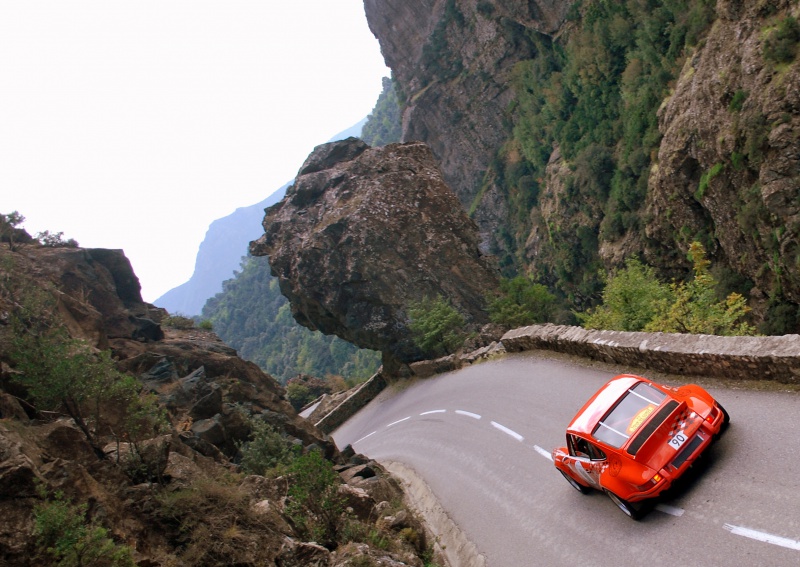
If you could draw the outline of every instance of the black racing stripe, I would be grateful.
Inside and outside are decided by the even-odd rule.
[[[648,422],[632,440],[628,446],[627,451],[630,455],[635,456],[644,443],[675,409],[679,404],[676,400],[671,400],[663,406]]]

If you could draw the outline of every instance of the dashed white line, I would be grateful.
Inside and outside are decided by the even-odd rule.
[[[724,524],[724,528],[730,531],[731,533],[767,543],[795,550],[800,550],[800,541],[795,540],[739,526],[728,524]]]
[[[492,426],[509,435],[519,441],[523,441],[524,437],[518,433],[496,422],[491,421]]]
[[[535,451],[545,458],[551,461],[553,460],[553,457],[547,449],[542,449],[539,445],[535,445],[534,444],[533,449]]]
[[[676,507],[661,503],[660,503],[655,506],[655,509],[661,512],[678,517],[682,516],[685,511],[681,508]]]
[[[409,416],[391,423],[386,426],[387,428],[408,420],[411,419],[411,416]]]
[[[455,410],[456,415],[457,414],[463,415],[476,419],[481,419],[481,416],[477,414],[471,412],[460,410]]]
[[[537,445],[534,445],[533,447],[535,451],[544,457],[551,461],[553,461],[553,459],[551,453]]]
[[[424,412],[418,415],[422,416],[439,413],[446,413],[447,410],[445,409],[441,409],[437,410],[433,410]]]
[[[377,431],[373,431],[373,432],[369,434],[354,442],[352,443],[354,444],[358,443],[373,435],[377,433]]]

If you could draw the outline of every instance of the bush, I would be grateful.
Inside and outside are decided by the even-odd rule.
[[[756,335],[756,329],[744,320],[750,310],[744,297],[738,293],[730,293],[726,299],[718,302],[715,291],[716,283],[709,270],[710,262],[706,259],[704,247],[698,242],[694,242],[690,245],[689,254],[693,264],[694,278],[687,282],[676,282],[670,285],[671,299],[661,301],[657,304],[655,317],[645,327],[645,332],[663,332],[718,335]]]
[[[716,163],[710,170],[702,175],[697,190],[694,197],[699,201],[703,198],[710,182],[723,171],[724,167],[723,163]]]
[[[73,239],[64,240],[63,236],[63,232],[51,233],[47,231],[37,233],[35,239],[38,240],[41,245],[47,247],[63,247],[78,248],[78,242]]]
[[[462,330],[465,324],[463,316],[444,298],[440,296],[435,299],[426,298],[419,302],[410,304],[408,311],[411,320],[409,326],[416,345],[429,356],[434,357],[449,354],[456,351],[463,343],[466,337]]]
[[[795,17],[789,16],[780,21],[776,28],[769,33],[764,43],[763,53],[765,59],[779,64],[784,63],[791,63],[795,59],[797,51],[797,46],[800,41],[800,25]]]
[[[57,318],[55,302],[52,296],[32,288],[15,289],[5,281],[6,291],[16,299],[18,307],[11,317],[13,330],[11,357],[19,374],[14,375],[14,381],[24,386],[39,410],[67,413],[98,453],[102,453],[95,438],[97,434],[112,431],[120,438],[135,443],[158,434],[167,426],[166,418],[152,396],[142,395],[141,385],[136,378],[118,371],[109,351],[96,352],[84,341],[71,338]]]
[[[668,286],[658,281],[652,268],[643,264],[637,258],[629,258],[626,262],[625,268],[617,271],[608,276],[602,296],[602,303],[596,309],[576,314],[583,326],[588,329],[601,329],[625,331],[642,331],[655,315],[656,306],[670,298]]]
[[[520,275],[512,279],[502,279],[500,286],[500,295],[489,301],[489,314],[492,322],[511,328],[516,328],[536,323],[542,323],[550,320],[554,309],[555,296],[550,293],[544,285],[540,284],[525,276]]]
[[[288,492],[288,500],[285,510],[300,536],[308,540],[316,541],[330,549],[335,548],[339,538],[345,507],[345,499],[337,493],[340,480],[330,462],[326,461],[318,451],[311,452],[294,460],[290,467],[292,479]]]
[[[85,503],[76,505],[68,501],[61,492],[57,492],[52,499],[36,505],[34,509],[34,533],[37,545],[56,565],[63,567],[113,566],[118,567],[134,566],[131,549],[126,545],[115,543],[108,535],[108,531],[96,523],[87,521],[86,516],[87,505]]]
[[[269,424],[258,418],[250,417],[248,419],[251,429],[249,440],[243,443],[236,443],[241,455],[240,465],[245,473],[264,476],[272,472],[279,472],[281,468],[289,464],[296,455],[294,448]]]
[[[193,319],[182,315],[176,314],[164,318],[161,323],[164,326],[180,330],[185,330],[194,329],[195,323]]]
[[[733,113],[734,112],[740,112],[742,109],[745,101],[749,95],[748,92],[741,89],[738,89],[734,95],[729,105],[728,110]]]

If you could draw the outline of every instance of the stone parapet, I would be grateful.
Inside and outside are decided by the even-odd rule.
[[[324,433],[329,434],[345,422],[350,417],[376,397],[386,386],[386,382],[382,374],[379,372],[363,384],[340,404],[316,423],[316,427]]]
[[[509,331],[500,340],[508,353],[536,349],[549,350],[606,362],[649,369],[672,374],[699,375],[732,379],[769,380],[792,384],[800,383],[800,335],[756,337],[726,337],[722,336],[589,330],[578,327],[547,324],[524,327]]]

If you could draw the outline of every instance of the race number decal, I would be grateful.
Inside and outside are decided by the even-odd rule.
[[[688,439],[687,435],[683,431],[679,431],[669,440],[668,445],[673,449],[677,451]]]

